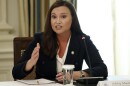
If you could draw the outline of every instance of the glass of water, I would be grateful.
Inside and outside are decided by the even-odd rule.
[[[66,86],[73,86],[73,73],[74,65],[63,65],[62,69],[63,73],[63,85]]]

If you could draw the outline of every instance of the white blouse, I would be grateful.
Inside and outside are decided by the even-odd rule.
[[[72,37],[70,37],[67,44],[65,52],[62,58],[60,58],[58,54],[59,50],[58,51],[56,56],[57,60],[57,73],[62,71],[62,66],[63,66],[66,59],[66,54],[67,56],[68,47],[70,42],[70,38]]]

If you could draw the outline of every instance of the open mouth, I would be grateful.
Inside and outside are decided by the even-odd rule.
[[[61,29],[62,27],[63,26],[58,26],[60,25],[54,27],[57,29]]]

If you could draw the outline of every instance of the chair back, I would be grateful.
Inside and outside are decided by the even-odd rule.
[[[14,57],[14,65],[18,64],[17,63],[20,59],[20,58],[24,52],[31,41],[32,41],[33,37],[15,37],[13,41]],[[25,79],[35,79],[35,75],[36,77],[35,72],[35,67],[34,69],[29,75],[24,78]]]

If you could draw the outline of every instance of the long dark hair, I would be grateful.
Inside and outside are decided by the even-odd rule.
[[[58,1],[55,2],[50,8],[47,15],[45,24],[44,33],[44,37],[43,35],[44,41],[44,46],[43,44],[44,53],[49,56],[54,57],[52,56],[56,55],[57,51],[59,46],[58,47],[56,34],[52,29],[51,24],[50,20],[51,22],[51,13],[54,8],[62,6],[65,6],[70,10],[72,18],[71,33],[76,33],[78,35],[79,34],[83,34],[81,29],[79,23],[75,9],[71,3],[70,2],[58,0]]]

